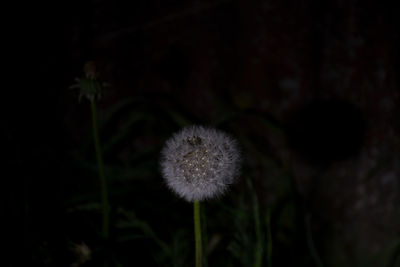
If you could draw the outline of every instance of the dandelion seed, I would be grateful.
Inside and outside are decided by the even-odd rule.
[[[161,169],[164,178],[171,189],[181,197],[190,202],[202,200],[218,196],[224,193],[229,185],[233,183],[238,174],[240,157],[236,142],[226,134],[215,129],[198,126],[186,127],[171,137],[166,143],[162,151]]]

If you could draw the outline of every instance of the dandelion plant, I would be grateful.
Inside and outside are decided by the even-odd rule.
[[[99,81],[94,62],[90,61],[85,64],[84,69],[85,74],[84,77],[75,79],[77,83],[69,88],[79,88],[79,102],[85,96],[90,102],[92,121],[93,137],[99,177],[101,189],[102,213],[102,232],[103,238],[107,239],[109,232],[109,213],[110,209],[109,205],[107,183],[104,172],[104,166],[100,144],[98,128],[97,121],[98,121],[97,117],[96,100],[100,99],[104,87],[108,85]]]
[[[189,202],[193,202],[194,208],[194,218],[196,267],[201,267],[203,258],[202,251],[201,227],[200,216],[200,202],[204,200],[214,198],[222,195],[227,189],[229,185],[233,183],[238,175],[240,157],[236,141],[224,133],[215,129],[198,126],[191,126],[184,128],[169,139],[162,150],[161,171],[168,187],[179,196]]]

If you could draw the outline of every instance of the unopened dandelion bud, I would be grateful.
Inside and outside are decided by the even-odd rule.
[[[93,101],[101,98],[104,88],[109,86],[108,84],[100,81],[97,72],[95,63],[92,61],[88,61],[84,67],[84,76],[81,78],[75,78],[76,84],[70,86],[70,89],[79,89],[79,101],[84,97],[91,101]]]

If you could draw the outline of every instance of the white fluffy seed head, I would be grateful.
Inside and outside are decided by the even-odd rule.
[[[238,174],[240,157],[237,145],[234,140],[224,133],[215,129],[198,126],[191,126],[184,128],[180,131],[172,136],[166,143],[161,153],[161,168],[162,174],[169,188],[173,190],[176,194],[190,202],[199,201],[218,196],[225,192],[228,186],[233,183]]]

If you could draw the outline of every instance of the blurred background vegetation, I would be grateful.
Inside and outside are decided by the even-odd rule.
[[[15,27],[16,49],[26,56],[17,66],[18,77],[4,94],[1,131],[2,149],[5,156],[2,193],[5,243],[8,248],[4,266],[103,266],[104,261],[110,266],[194,266],[194,246],[192,206],[168,191],[159,172],[159,153],[164,141],[183,126],[194,124],[208,125],[226,131],[237,139],[242,150],[243,162],[240,178],[226,195],[203,205],[203,228],[208,266],[368,266],[400,267],[400,189],[399,52],[398,17],[395,8],[387,4],[355,1],[246,1],[146,1],[128,4],[121,1],[96,0],[92,1],[38,4],[19,15],[24,24],[23,29]],[[109,84],[98,104],[99,129],[111,204],[110,239],[101,238],[101,201],[93,143],[89,101],[78,101],[78,91],[68,89],[77,77],[82,77],[84,65],[89,59],[95,62],[101,80]]]

